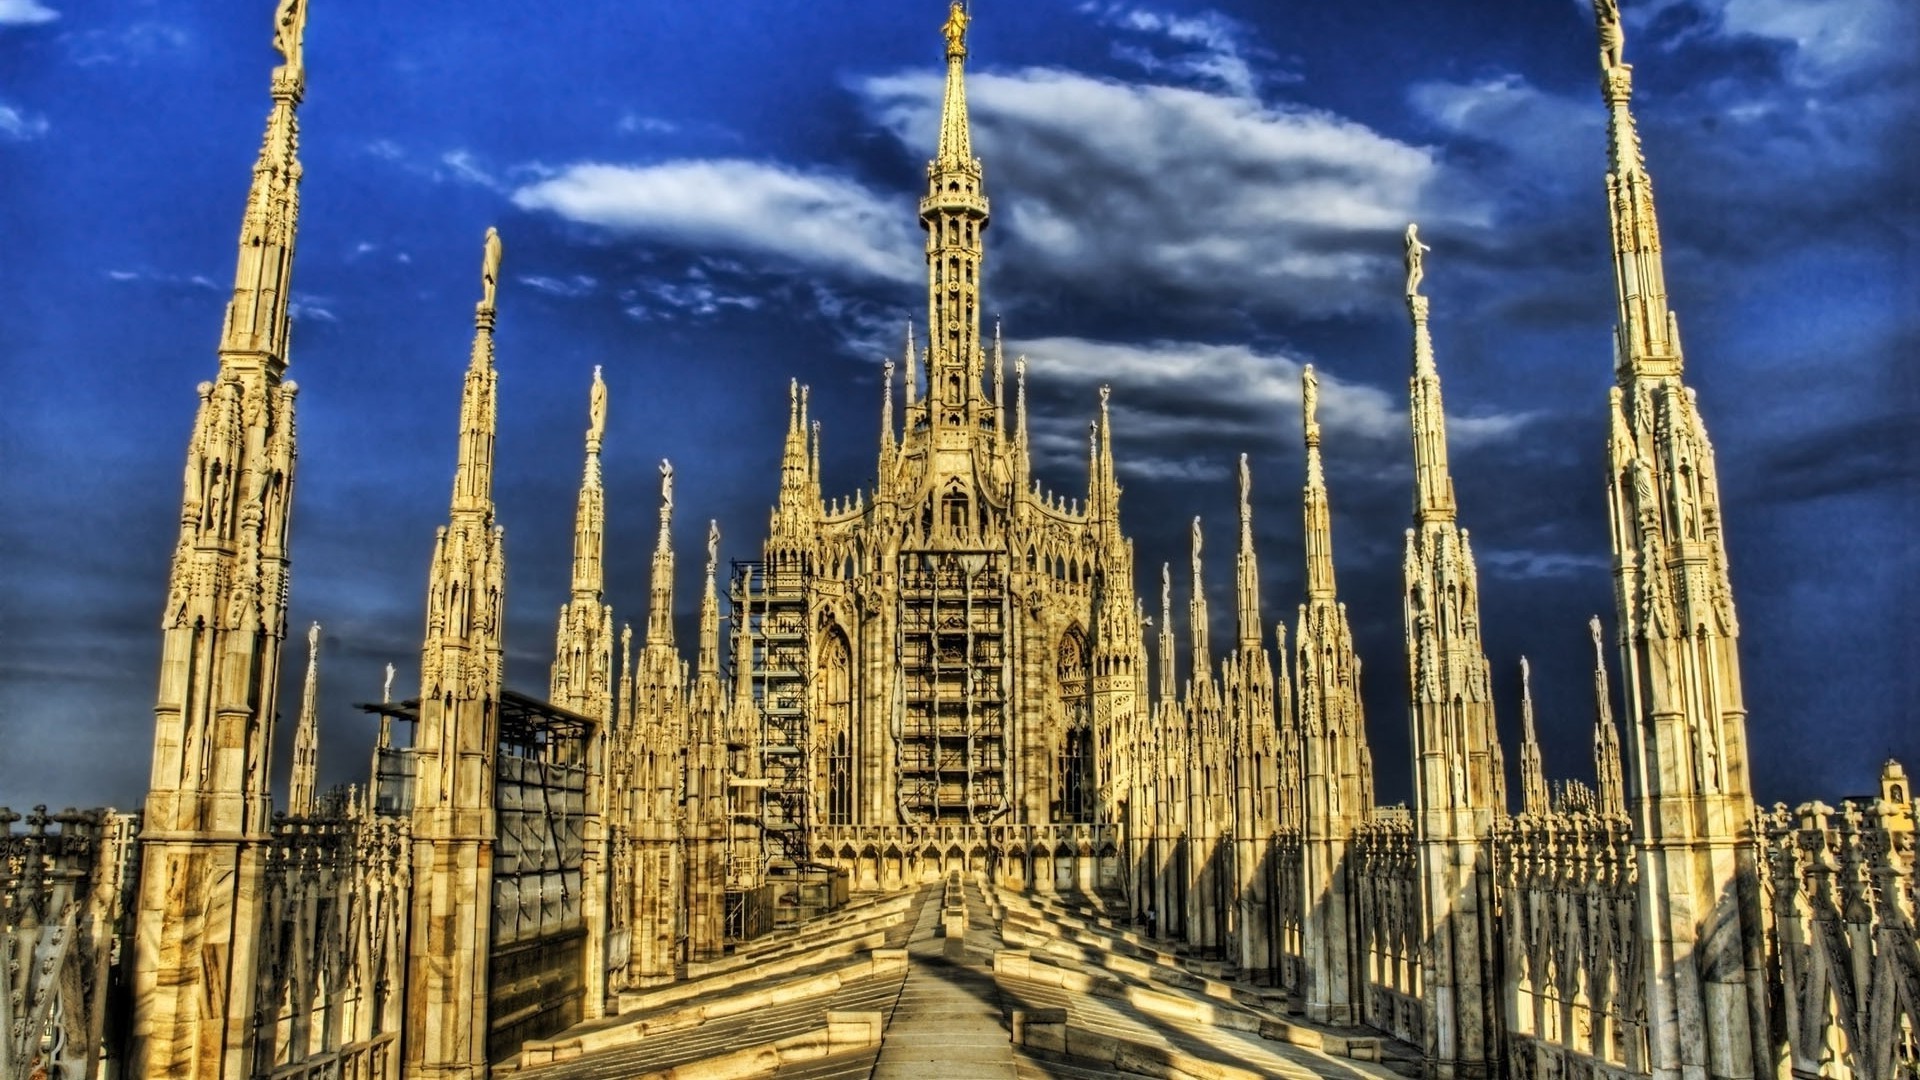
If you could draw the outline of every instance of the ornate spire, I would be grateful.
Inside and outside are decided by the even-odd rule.
[[[1524,813],[1538,815],[1547,813],[1551,808],[1540,745],[1537,738],[1533,700],[1531,696],[1529,661],[1522,655],[1520,662],[1522,689],[1522,712],[1523,738],[1521,750],[1522,807]]]
[[[606,421],[607,389],[597,364],[593,370],[589,407],[589,425],[585,440],[585,462],[583,480],[577,504],[572,588],[575,599],[597,601],[604,589],[603,547],[604,543],[604,496],[600,456]]]
[[[1445,419],[1428,325],[1429,300],[1417,291],[1424,276],[1422,255],[1431,249],[1419,240],[1416,225],[1410,224],[1405,233],[1406,297],[1414,331],[1413,372],[1410,380],[1412,425],[1416,474],[1414,513],[1417,521],[1453,521],[1456,512],[1452,484],[1448,468]]]
[[[221,343],[222,365],[282,373],[288,361],[290,275],[299,202],[298,189],[303,170],[298,158],[298,129],[296,110],[305,93],[303,41],[306,12],[306,0],[281,0],[276,13],[274,45],[285,61],[273,71],[271,90],[273,103],[255,168],[241,233],[233,296],[228,305]]]
[[[485,1011],[474,1006],[487,997],[488,912],[453,899],[487,894],[487,851],[494,831],[494,756],[498,748],[504,667],[505,566],[503,532],[495,523],[491,494],[496,416],[496,379],[492,335],[502,249],[497,231],[489,228],[484,246],[481,299],[475,308],[476,333],[463,388],[458,457],[449,522],[437,534],[428,590],[426,633],[421,652],[420,709],[413,755],[416,776],[412,820],[416,864],[435,868],[414,884],[411,925],[436,925],[434,936],[415,934],[409,942],[408,991],[409,1014],[403,1071],[408,1075],[466,1075],[485,1066]]]
[[[1321,454],[1321,429],[1317,419],[1318,381],[1312,365],[1306,365],[1302,371],[1302,399],[1306,470],[1306,482],[1303,492],[1306,559],[1306,588],[1309,600],[1330,600],[1337,594],[1332,551],[1330,510]]]
[[[658,538],[653,556],[648,627],[645,642],[647,649],[671,648],[673,643],[673,583],[674,559],[671,543],[671,522],[673,507],[673,467],[670,461],[662,459],[659,469],[661,476],[661,497]]]
[[[1169,707],[1175,700],[1177,687],[1176,667],[1177,663],[1173,618],[1171,572],[1170,563],[1163,563],[1161,579],[1161,624],[1159,634],[1159,705],[1163,708]]]
[[[1605,659],[1605,646],[1602,622],[1598,614],[1590,618],[1589,626],[1596,653],[1594,684],[1596,716],[1593,744],[1596,773],[1596,788],[1600,813],[1612,816],[1624,816],[1627,810],[1620,739],[1610,699],[1609,679]]]
[[[883,363],[882,374],[883,391],[882,428],[882,465],[875,493],[887,486],[890,477],[893,454],[896,444],[893,399],[893,384],[895,376],[895,364],[890,358]]]
[[[497,372],[494,366],[493,334],[496,317],[496,290],[503,249],[497,229],[489,227],[485,236],[482,273],[482,297],[475,309],[475,332],[462,400],[459,452],[452,502],[454,514],[470,514],[492,519],[491,487],[497,418]]]
[[[1616,369],[1623,383],[1633,378],[1675,376],[1681,373],[1683,362],[1676,320],[1668,307],[1660,238],[1652,189],[1631,110],[1632,67],[1623,60],[1624,36],[1616,0],[1594,0],[1599,39],[1602,96],[1609,110],[1609,171],[1607,179],[1618,302]]]
[[[288,813],[294,816],[313,816],[317,811],[317,755],[318,731],[317,708],[317,660],[321,625],[315,621],[307,634],[308,660],[300,710],[294,741]]]
[[[906,425],[911,426],[911,410],[917,402],[918,378],[918,358],[916,338],[911,317],[907,319],[904,358],[904,405],[909,414],[906,420]]]
[[[1191,524],[1191,578],[1190,625],[1192,678],[1196,685],[1211,675],[1211,667],[1209,640],[1209,624],[1202,568],[1203,535],[1201,518],[1196,515]]]
[[[954,0],[944,27],[948,68],[937,153],[928,165],[928,193],[920,202],[920,220],[928,235],[929,308],[928,397],[939,404],[929,410],[932,422],[973,409],[981,393],[979,335],[979,286],[983,264],[982,238],[989,216],[981,165],[971,149],[964,78],[965,34],[970,18],[961,2]]]
[[[595,367],[589,395],[589,423],[585,437],[585,467],[576,510],[571,597],[561,609],[550,686],[550,701],[610,725],[613,687],[611,607],[604,604],[604,547],[605,515],[600,453],[605,430],[607,393],[599,366]]]
[[[946,53],[948,68],[936,162],[962,167],[972,161],[972,157],[964,81],[964,61],[967,55],[965,32],[971,20],[961,0],[951,2],[948,22],[941,27],[947,43]]]
[[[707,538],[707,556],[704,594],[701,609],[699,650],[696,672],[702,680],[713,680],[716,687],[719,676],[719,620],[716,581],[720,536],[717,520],[710,520]]]
[[[1242,453],[1238,465],[1240,541],[1236,570],[1238,630],[1239,645],[1242,650],[1250,653],[1261,648],[1262,636],[1257,557],[1254,549],[1251,494],[1251,474],[1247,455]]]

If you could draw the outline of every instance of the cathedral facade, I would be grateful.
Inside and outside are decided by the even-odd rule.
[[[288,308],[299,202],[304,0],[281,2],[266,135],[253,174],[215,379],[200,388],[165,612],[150,791],[143,813],[0,811],[0,1077],[473,1078],[650,1042],[690,1046],[718,1018],[838,989],[853,968],[806,974],[856,953],[861,973],[926,971],[888,932],[943,923],[948,967],[974,966],[1015,997],[1038,981],[1249,1037],[1199,1066],[1088,1024],[1075,1003],[1012,1012],[1012,1045],[1154,1075],[1263,1075],[1258,1040],[1291,1044],[1288,1068],[1344,1077],[1388,1057],[1429,1078],[1910,1079],[1920,1065],[1914,809],[1909,778],[1890,761],[1874,798],[1763,809],[1751,794],[1736,622],[1715,463],[1668,302],[1650,174],[1633,127],[1631,70],[1614,0],[1596,0],[1617,310],[1605,488],[1617,602],[1612,629],[1595,617],[1593,781],[1549,786],[1527,696],[1519,723],[1519,807],[1512,806],[1482,629],[1476,557],[1454,499],[1424,243],[1405,232],[1413,507],[1404,543],[1405,681],[1415,781],[1411,806],[1378,806],[1357,651],[1337,582],[1316,373],[1302,374],[1304,597],[1289,619],[1262,612],[1248,460],[1241,458],[1232,642],[1212,643],[1199,522],[1192,530],[1185,640],[1176,630],[1173,567],[1162,567],[1153,648],[1121,505],[1106,391],[1090,407],[1085,489],[1061,496],[1033,474],[1023,360],[1008,361],[979,314],[990,205],[967,125],[967,8],[948,9],[945,101],[918,219],[926,233],[928,320],[883,379],[874,491],[828,494],[807,389],[793,385],[777,493],[760,558],[724,566],[710,525],[692,660],[674,640],[673,467],[661,463],[658,543],[639,642],[606,601],[605,383],[590,383],[570,582],[544,697],[504,685],[505,533],[493,503],[502,238],[485,234],[448,519],[433,539],[417,699],[365,704],[381,723],[365,788],[317,792],[313,632],[287,813],[274,815],[267,780],[284,643],[295,450]],[[757,1075],[801,1055],[885,1044],[886,1014],[835,1008],[802,1034],[714,1053],[708,1075]],[[1607,656],[1622,669],[1617,717]]]

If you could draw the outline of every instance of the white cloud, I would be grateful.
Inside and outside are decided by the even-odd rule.
[[[850,178],[737,159],[692,159],[639,167],[588,163],[566,166],[553,177],[523,186],[513,193],[513,203],[524,209],[550,212],[568,220],[693,248],[770,255],[801,266],[881,281],[911,282],[918,272],[910,210],[904,199],[889,200]]]
[[[0,102],[0,140],[25,141],[36,139],[46,134],[51,126],[45,117],[27,112],[13,106]]]
[[[60,13],[34,0],[0,0],[0,26],[11,25],[31,25],[44,23],[57,19]]]
[[[1804,85],[1817,85],[1874,73],[1895,67],[1910,67],[1914,42],[1920,34],[1920,12],[1910,0],[1685,0],[1708,15],[1710,30],[1726,37],[1750,36],[1787,44],[1793,49],[1787,70]],[[1648,12],[1649,17],[1684,0],[1661,0]]]
[[[545,294],[566,298],[574,298],[590,294],[597,286],[597,280],[588,275],[576,274],[564,279],[540,275],[523,275],[516,278],[518,282]]]
[[[330,298],[296,292],[289,299],[288,310],[289,317],[295,321],[335,323],[340,321],[328,305],[332,303]]]
[[[1548,551],[1492,549],[1475,549],[1475,560],[1479,567],[1494,576],[1513,579],[1586,578],[1611,568],[1611,556]]]
[[[60,39],[77,65],[84,66],[137,63],[184,54],[192,44],[192,37],[183,27],[151,21],[140,21],[110,28],[63,35]]]
[[[1428,207],[1425,196],[1441,172],[1434,154],[1330,113],[1178,87],[1126,84],[1059,70],[1032,69],[1012,75],[979,75],[968,82],[977,146],[987,162],[989,187],[1018,194],[1001,213],[1010,233],[1007,260],[1032,277],[1111,295],[1117,287],[1143,297],[1172,293],[1215,298],[1230,307],[1278,307],[1315,316],[1377,304],[1371,287],[1393,277],[1399,262],[1398,234],[1409,220],[1472,217],[1473,206]],[[934,142],[941,81],[925,73],[870,78],[858,86],[876,117],[911,151],[924,153]]]
[[[1191,15],[1177,15],[1131,4],[1086,2],[1078,10],[1095,15],[1102,23],[1123,31],[1154,36],[1178,50],[1170,55],[1148,48],[1116,44],[1114,53],[1155,75],[1191,79],[1202,84],[1213,85],[1241,98],[1257,97],[1259,78],[1249,58],[1243,26],[1212,9]]]

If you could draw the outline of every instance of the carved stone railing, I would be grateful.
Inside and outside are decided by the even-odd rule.
[[[1622,1080],[1647,1073],[1644,960],[1637,933],[1637,870],[1631,826],[1627,819],[1581,810],[1517,816],[1498,824],[1494,836],[1497,901],[1505,953],[1502,993],[1510,1070],[1514,1080],[1578,1075],[1604,1080]]]
[[[1361,1008],[1361,1022],[1415,1045],[1423,1045],[1425,1025],[1421,999],[1420,961],[1423,938],[1413,821],[1404,807],[1375,808],[1369,820],[1354,831],[1349,850],[1354,870],[1352,885],[1359,891],[1358,924],[1363,958]]]
[[[131,958],[133,892],[137,886],[137,816],[107,809],[50,813],[40,805],[24,816],[0,806],[0,1079],[94,1075],[103,1058],[117,1058],[124,1026],[107,1018],[111,988],[124,977],[123,964]]]
[[[344,1076],[397,1076],[411,877],[411,837],[408,819],[368,814],[356,798],[327,799],[328,817],[276,818],[267,854],[266,891],[260,927],[260,958],[254,998],[255,1038],[254,1076],[281,1080]]]
[[[987,873],[1005,887],[1090,892],[1118,888],[1120,871],[1119,827],[1108,824],[1024,824],[970,825],[957,824],[816,826],[810,833],[815,860],[849,870],[854,889],[887,890],[932,880],[952,870]]]
[[[1766,863],[1765,889],[1774,925],[1769,951],[1770,981],[1783,989],[1781,1027],[1794,1074],[1886,1080],[1920,1074],[1920,1017],[1914,1014],[1920,998],[1920,951],[1916,951],[1915,828],[1912,800],[1879,799],[1843,802],[1838,810],[1816,801],[1790,811],[1783,803],[1758,814],[1756,831]]]

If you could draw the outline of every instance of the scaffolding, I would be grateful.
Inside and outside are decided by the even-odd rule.
[[[908,820],[985,824],[1007,811],[1008,624],[1007,557],[1003,551],[904,551],[900,557],[900,656],[902,692],[900,799]]]
[[[734,560],[730,599],[733,619],[745,621],[750,655],[734,658],[736,677],[747,677],[761,720],[758,746],[749,749],[759,755],[761,785],[751,792],[757,795],[757,810],[749,810],[753,800],[743,798],[740,813],[756,812],[763,833],[765,870],[793,870],[810,864],[809,835],[812,826],[811,765],[809,758],[809,649],[806,612],[811,588],[811,569],[805,558],[770,562]]]

